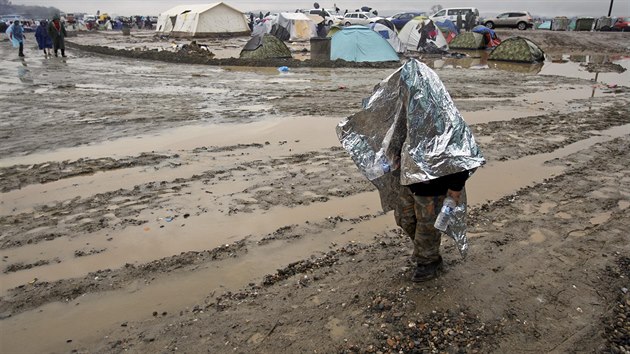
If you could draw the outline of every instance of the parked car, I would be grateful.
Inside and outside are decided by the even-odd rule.
[[[341,22],[343,18],[343,16],[336,14],[334,11],[321,8],[319,9],[312,9],[308,11],[308,14],[321,16],[324,18],[325,24],[330,26],[337,23]]]
[[[352,25],[368,25],[377,21],[378,20],[383,18],[375,15],[369,12],[355,12],[351,13],[346,13],[341,23],[347,26]]]
[[[532,16],[527,12],[508,12],[500,14],[496,17],[488,18],[483,21],[483,24],[487,27],[491,29],[499,27],[506,27],[517,28],[520,30],[525,30],[529,28],[533,28],[534,22]]]
[[[621,17],[616,20],[616,21],[613,26],[613,29],[617,31],[621,31],[626,32],[630,31],[630,17]]]
[[[458,8],[445,8],[441,10],[430,16],[430,17],[434,22],[437,21],[442,22],[447,19],[456,24],[458,14],[461,13],[462,20],[464,20],[468,12],[473,12],[476,19],[479,19],[479,12],[477,8],[471,7],[462,7]]]
[[[403,28],[405,24],[415,17],[420,16],[426,16],[426,12],[405,12],[403,13],[399,13],[387,18],[389,20],[393,23],[395,27],[399,30]]]

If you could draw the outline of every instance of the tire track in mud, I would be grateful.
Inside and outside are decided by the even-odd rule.
[[[363,215],[355,218],[329,217],[322,221],[294,224],[281,227],[275,231],[266,235],[251,235],[230,244],[226,244],[211,250],[197,251],[190,251],[138,265],[126,263],[121,269],[106,269],[88,273],[85,277],[64,279],[52,282],[35,280],[29,283],[8,290],[7,294],[0,299],[0,318],[19,314],[47,303],[58,301],[69,302],[84,294],[121,289],[141,278],[143,285],[148,285],[161,276],[174,272],[191,272],[203,265],[230,257],[235,258],[243,256],[253,247],[265,246],[275,242],[289,242],[300,239],[306,235],[317,235],[328,229],[344,228],[351,230],[353,226],[372,219],[383,214]],[[49,261],[43,261],[36,264],[14,264],[7,266],[12,271],[16,271],[49,264]],[[271,284],[271,279],[266,281]]]
[[[59,180],[78,176],[94,174],[98,172],[142,166],[147,166],[156,165],[160,163],[164,160],[178,157],[178,155],[164,155],[152,153],[142,153],[137,156],[115,159],[110,157],[95,159],[84,158],[73,161],[67,161],[57,162],[53,161],[29,165],[14,165],[7,167],[0,167],[0,192],[4,193],[15,189],[19,189],[31,184],[42,184]]]
[[[266,160],[258,160],[207,171],[187,178],[178,178],[170,181],[152,182],[137,185],[132,189],[120,189],[83,198],[79,196],[69,200],[34,206],[33,211],[12,215],[0,216],[1,243],[0,249],[10,248],[65,236],[73,236],[109,228],[123,228],[130,225],[142,225],[148,220],[138,218],[144,209],[156,210],[160,208],[167,199],[175,198],[188,190],[191,182],[197,181],[209,186],[206,192],[211,193],[211,185],[224,182],[228,183],[239,175],[245,178],[263,177],[265,182],[253,182],[252,186],[244,190],[238,196],[208,194],[215,201],[228,198],[228,205],[217,210],[229,215],[241,212],[252,212],[256,207],[265,210],[278,205],[291,207],[326,201],[333,197],[346,196],[373,190],[373,186],[365,180],[351,163],[346,153],[339,148],[333,148],[326,151],[320,151],[294,155],[284,158]],[[330,178],[321,178],[321,171],[312,169],[314,164],[320,164],[322,169],[330,170]],[[197,215],[208,211],[202,208],[196,211]],[[173,210],[177,213],[184,215],[185,211]]]
[[[581,140],[597,135],[597,131],[605,130],[609,128],[629,124],[630,106],[626,103],[619,103],[612,107],[605,107],[589,111],[581,111],[551,115],[547,114],[514,119],[507,121],[500,121],[471,125],[482,152],[488,160],[497,160],[502,161],[518,159],[527,156],[551,152]]]
[[[148,221],[137,219],[143,209],[158,209],[164,200],[188,190],[191,182],[200,181],[206,185],[227,181],[241,175],[252,180],[252,184],[237,195],[210,195],[215,200],[227,198],[227,206],[219,210],[229,215],[244,212],[252,212],[256,209],[266,210],[279,205],[290,207],[326,202],[332,197],[343,197],[374,190],[373,186],[363,178],[345,152],[338,146],[323,152],[313,152],[291,155],[285,158],[251,161],[224,169],[210,170],[198,175],[169,181],[153,182],[135,186],[133,190],[125,189],[98,194],[88,197],[56,202],[52,204],[35,206],[33,212],[10,215],[0,217],[0,227],[3,231],[1,249],[53,239],[61,236],[88,233],[107,228],[140,225]],[[531,117],[472,125],[486,159],[508,160],[551,151],[597,134],[596,131],[626,123],[630,110],[626,104],[613,107],[606,107],[593,111]],[[202,147],[192,150],[194,154],[219,152],[247,148],[262,148],[261,144],[247,144],[225,147]],[[205,213],[205,209],[198,209],[196,214]],[[265,180],[256,182],[257,177]],[[182,214],[187,211],[176,210]]]

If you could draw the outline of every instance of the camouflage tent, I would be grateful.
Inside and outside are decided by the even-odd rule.
[[[569,30],[569,26],[571,21],[567,17],[561,16],[556,16],[552,21],[551,29],[555,31],[567,31]]]
[[[571,30],[578,31],[591,31],[593,28],[593,24],[594,26],[595,19],[591,17],[585,17],[581,18],[578,18],[570,23],[569,27]]]
[[[455,49],[473,49],[471,50],[480,49],[484,49],[486,46],[484,38],[482,34],[474,32],[465,32],[458,35],[449,43],[449,47]]]
[[[529,39],[522,37],[513,37],[505,40],[491,52],[488,58],[490,60],[497,60],[532,63],[544,61],[544,53],[541,48]]]
[[[259,59],[282,58],[292,58],[291,52],[283,42],[274,36],[269,34],[263,34],[265,35],[252,37],[243,48],[240,54],[240,59]]]

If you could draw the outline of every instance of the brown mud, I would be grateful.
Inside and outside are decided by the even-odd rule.
[[[470,255],[462,260],[450,239],[442,240],[446,269],[438,279],[422,284],[411,283],[410,242],[380,208],[377,193],[339,146],[334,129],[338,121],[358,110],[375,85],[399,66],[323,67],[303,59],[286,73],[276,71],[276,62],[236,64],[235,59],[218,58],[213,66],[168,51],[134,50],[148,42],[161,47],[165,42],[143,34],[128,39],[99,34],[73,36],[69,59],[45,59],[27,45],[27,60],[12,60],[8,43],[0,42],[2,111],[7,113],[0,127],[1,144],[0,253],[0,348],[2,352],[270,352],[420,352],[621,352],[630,350],[628,239],[630,201],[630,94],[627,84],[626,34],[526,31],[548,52],[564,61],[533,66],[493,66],[473,58],[423,58],[441,77],[476,137],[488,162],[468,182]],[[244,40],[212,40],[219,56]],[[610,40],[595,49],[587,46],[607,35]],[[144,61],[134,55],[159,55]],[[47,97],[34,105],[31,97]]]

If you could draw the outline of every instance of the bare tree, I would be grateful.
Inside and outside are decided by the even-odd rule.
[[[431,6],[430,11],[432,14],[436,13],[442,9],[443,9],[443,6],[438,4],[436,5]]]

